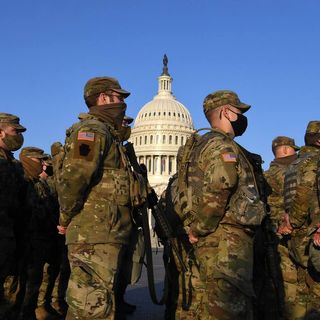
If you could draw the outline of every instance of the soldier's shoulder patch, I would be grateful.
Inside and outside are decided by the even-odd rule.
[[[77,139],[79,141],[94,141],[95,137],[95,133],[91,132],[78,132]]]
[[[221,157],[224,162],[231,163],[235,163],[237,162],[237,158],[236,154],[229,152],[223,152],[225,153],[221,153]]]

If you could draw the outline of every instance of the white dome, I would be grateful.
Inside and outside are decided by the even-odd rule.
[[[193,121],[187,108],[174,97],[171,90],[172,79],[168,72],[166,56],[165,55],[163,72],[158,79],[158,94],[149,102],[143,106],[136,117],[130,140],[134,145],[135,150],[139,163],[143,163],[147,166],[149,182],[159,195],[167,185],[169,177],[176,172],[176,158],[179,147],[185,144],[186,140],[194,131]]]
[[[194,129],[193,122],[191,116],[189,112],[183,104],[176,100],[174,96],[168,93],[167,95],[159,95],[155,96],[153,100],[145,104],[139,112],[136,118],[134,128],[138,129],[139,126],[152,125],[156,125],[163,121],[167,124],[186,127],[192,130]]]

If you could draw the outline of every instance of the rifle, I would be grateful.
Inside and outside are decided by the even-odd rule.
[[[149,292],[154,304],[161,305],[166,302],[168,294],[168,283],[167,270],[166,273],[164,294],[160,301],[157,298],[154,283],[153,264],[151,244],[148,215],[148,208],[151,209],[152,214],[158,226],[157,235],[167,248],[172,248],[181,264],[182,268],[185,273],[188,270],[174,241],[175,236],[171,226],[168,220],[159,209],[157,205],[158,198],[153,188],[149,188],[152,189],[148,192],[147,201],[142,207],[137,209],[141,212],[143,232],[146,245],[146,254]],[[138,163],[132,143],[128,142],[125,146],[127,156],[134,171],[140,174],[145,178],[145,182],[148,183],[147,174],[147,170],[145,166]]]

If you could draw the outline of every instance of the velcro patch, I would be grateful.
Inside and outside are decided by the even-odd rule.
[[[222,160],[225,162],[233,163],[237,162],[237,158],[235,154],[233,153],[223,153],[222,155],[221,153]]]
[[[93,132],[78,132],[77,140],[86,141],[94,141],[95,135]]]

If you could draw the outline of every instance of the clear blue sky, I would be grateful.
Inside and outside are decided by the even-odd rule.
[[[63,141],[66,128],[76,121],[79,113],[87,110],[83,100],[83,86],[89,77],[106,75],[117,77],[124,88],[132,92],[128,100],[128,114],[136,116],[140,108],[157,93],[157,79],[162,69],[162,55],[167,52],[169,60],[169,71],[174,80],[173,93],[191,112],[196,127],[207,126],[202,110],[202,101],[207,94],[218,89],[230,89],[236,91],[243,101],[253,106],[248,113],[249,125],[247,132],[238,141],[248,149],[261,154],[267,163],[272,159],[271,140],[278,135],[288,135],[294,137],[299,145],[303,144],[303,136],[308,121],[319,119],[320,93],[320,18],[320,4],[319,0],[152,0],[26,0],[2,0],[0,4],[0,81],[1,111],[17,114],[28,129],[25,135],[25,145],[35,145],[49,151],[51,143],[58,140]]]

